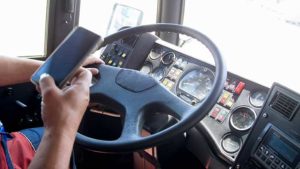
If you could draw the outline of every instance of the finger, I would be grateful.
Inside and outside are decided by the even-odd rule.
[[[89,65],[92,64],[100,64],[104,63],[99,57],[92,55],[90,56],[84,61],[83,66]]]
[[[92,74],[93,75],[98,75],[99,74],[99,70],[96,68],[87,68]]]
[[[91,83],[92,78],[92,74],[89,70],[85,69],[81,69],[80,72],[77,73],[79,73],[72,82],[72,85],[75,86],[85,87],[89,88],[89,87]]]
[[[44,99],[48,97],[48,95],[54,95],[59,92],[59,90],[56,85],[53,78],[48,74],[45,73],[40,76],[39,85],[39,87],[41,94],[43,98]]]

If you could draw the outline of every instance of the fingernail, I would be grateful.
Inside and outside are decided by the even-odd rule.
[[[40,80],[46,77],[47,77],[51,76],[47,73],[43,73],[40,77]]]

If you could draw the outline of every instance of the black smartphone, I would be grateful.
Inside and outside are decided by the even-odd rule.
[[[47,73],[53,77],[56,84],[61,89],[69,79],[74,75],[76,71],[81,65],[86,58],[90,54],[96,50],[100,47],[102,41],[100,36],[82,27],[76,27],[66,37],[46,60],[42,66],[32,75],[31,80],[35,85],[38,85],[40,77],[43,73]]]

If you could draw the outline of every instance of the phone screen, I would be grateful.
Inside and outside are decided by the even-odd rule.
[[[72,76],[88,55],[100,45],[101,36],[100,36],[81,27],[77,27],[72,31],[70,33],[54,51],[48,58],[45,62],[33,75],[31,79],[33,83],[38,84],[39,78],[43,73],[47,73],[53,77],[57,86],[62,87],[67,80]]]

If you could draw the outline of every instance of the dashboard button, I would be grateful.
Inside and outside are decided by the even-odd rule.
[[[261,158],[262,161],[265,161],[266,160],[266,156],[263,155]]]
[[[268,159],[266,162],[267,165],[270,165],[271,164],[271,160]]]
[[[123,63],[121,60],[118,64],[118,67],[120,67],[124,64]]]
[[[243,82],[239,82],[237,86],[234,91],[235,94],[240,95],[243,90],[245,87],[245,83]]]
[[[275,161],[276,164],[279,164],[280,163],[280,159],[276,158]]]
[[[271,167],[272,169],[276,169],[278,167],[274,164],[272,164]]]
[[[229,84],[229,88],[228,89],[232,92],[234,92],[236,87],[236,83],[238,82],[234,81],[233,82]]]
[[[286,169],[286,166],[283,162],[280,166],[281,169]]]
[[[219,107],[215,107],[213,111],[211,112],[210,117],[211,117],[215,119],[218,115],[221,109]]]
[[[266,149],[264,152],[264,153],[267,157],[269,154],[269,150]]]
[[[108,63],[108,65],[111,65],[113,62],[113,60],[109,60]]]
[[[230,99],[226,102],[225,106],[226,108],[231,109],[231,107],[232,107],[234,103],[232,99]]]
[[[121,56],[122,58],[126,58],[127,54],[125,53],[124,52]]]
[[[218,115],[216,119],[217,121],[222,122],[224,121],[228,113],[227,111],[223,109]]]
[[[220,105],[224,105],[226,101],[226,99],[225,98],[221,98],[220,102],[219,103]]]
[[[264,146],[260,146],[259,148],[262,152],[265,148]]]

